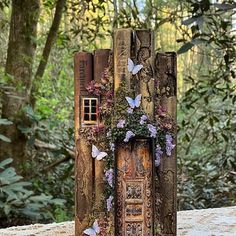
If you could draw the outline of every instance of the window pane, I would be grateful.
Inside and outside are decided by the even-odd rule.
[[[96,112],[97,108],[96,110],[97,107],[92,107],[91,110],[92,113],[96,113],[97,111]]]
[[[84,119],[85,121],[89,121],[89,114],[84,114]]]
[[[96,114],[92,114],[91,116],[91,120],[94,121],[96,121],[96,116],[97,118]]]
[[[92,106],[96,106],[97,104],[97,100],[93,100],[95,99],[91,100],[91,104]]]
[[[84,109],[84,113],[89,113],[89,107],[85,107]]]
[[[89,106],[89,100],[88,99],[84,99],[84,106]]]

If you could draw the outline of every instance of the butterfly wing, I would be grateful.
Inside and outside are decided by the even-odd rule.
[[[128,59],[128,71],[131,72],[132,72],[134,68],[134,64],[132,60],[129,58]]]
[[[143,65],[135,65],[132,71],[133,76],[134,75],[138,73],[143,67]]]
[[[96,236],[96,232],[93,228],[89,228],[83,231],[83,233],[85,233],[87,235],[92,236]]]
[[[100,228],[98,224],[98,222],[96,219],[95,222],[93,224],[93,228],[96,233],[100,233]]]
[[[135,107],[139,107],[141,103],[141,96],[143,95],[140,94],[138,95],[137,95],[134,101]]]
[[[92,145],[92,157],[94,158],[98,156],[100,152],[96,146],[94,145]]]
[[[135,100],[133,100],[133,99],[129,97],[125,97],[130,107],[133,108],[135,107]]]
[[[105,152],[101,152],[97,155],[96,159],[98,160],[102,160],[105,156],[109,155]]]

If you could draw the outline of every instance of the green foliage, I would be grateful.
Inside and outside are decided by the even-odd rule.
[[[50,212],[53,205],[62,205],[66,202],[60,199],[56,199],[49,195],[41,194],[36,196],[32,191],[28,190],[32,183],[23,181],[21,176],[17,175],[14,168],[8,166],[13,160],[9,158],[0,163],[0,218],[3,223],[5,219],[14,218],[17,224],[17,217],[22,218],[29,219],[32,221],[36,220],[49,219],[53,218],[53,216]]]
[[[230,0],[228,4],[212,4],[208,1],[186,1],[190,7],[190,16],[187,20],[183,21],[183,25],[188,25],[191,30],[191,35],[183,35],[189,38],[189,42],[185,44],[180,48],[179,53],[183,53],[192,48],[194,41],[203,39],[204,45],[198,44],[198,50],[203,53],[201,57],[202,61],[201,70],[194,76],[187,73],[185,81],[190,87],[179,100],[178,113],[178,117],[179,131],[178,135],[179,143],[178,153],[179,159],[179,208],[184,209],[203,208],[224,206],[228,206],[235,203],[235,187],[236,180],[235,150],[234,146],[235,140],[235,114],[236,88],[234,80],[235,76],[235,69],[233,65],[236,54],[235,34],[232,31],[232,12],[228,11],[234,6]]]
[[[0,125],[11,125],[12,123],[12,122],[6,119],[1,119],[0,117]],[[11,142],[11,140],[7,137],[4,135],[0,134],[0,140],[1,140],[5,142]]]

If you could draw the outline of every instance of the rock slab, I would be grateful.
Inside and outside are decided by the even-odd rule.
[[[236,206],[232,207],[207,209],[198,210],[182,211],[178,212],[177,221],[177,236],[236,236]],[[74,221],[57,223],[45,224],[38,224],[7,228],[5,229],[0,229],[0,236],[74,236]]]

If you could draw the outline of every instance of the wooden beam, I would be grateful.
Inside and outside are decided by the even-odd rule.
[[[113,51],[114,53],[114,89],[116,92],[119,87],[122,80],[125,80],[127,89],[131,88],[130,87],[130,73],[128,72],[128,68],[127,66],[128,62],[128,58],[132,57],[131,56],[131,51],[132,33],[132,29],[118,29],[114,31]]]
[[[156,192],[156,214],[155,219],[157,232],[154,232],[160,235],[167,236],[175,236],[177,233],[177,225],[176,221],[177,215],[177,169],[176,146],[173,151],[171,157],[166,156],[162,157],[160,165],[157,170],[157,174],[155,182]],[[158,95],[158,102],[167,112],[173,119],[173,123],[172,132],[174,132],[174,141],[176,145],[176,133],[176,90],[177,86],[176,81],[177,74],[176,70],[177,70],[176,53],[157,53],[155,61],[155,66],[157,77],[159,94]]]
[[[103,161],[99,161],[95,159],[95,206],[98,211],[103,211],[102,207],[104,203],[104,172],[105,162]],[[105,68],[108,68],[109,64],[109,61],[110,49],[99,49],[94,51],[94,80],[100,84],[101,80]],[[102,101],[107,98],[100,97],[100,101],[102,102]],[[101,124],[104,121],[100,121]]]
[[[75,233],[76,236],[81,236],[85,227],[87,227],[88,223],[88,218],[92,212],[93,180],[93,164],[91,154],[91,146],[88,144],[86,139],[82,137],[80,133],[81,125],[81,96],[88,94],[86,87],[92,79],[92,72],[93,68],[92,63],[93,59],[91,53],[84,52],[80,52],[75,54],[74,61],[74,85],[75,90],[74,94],[74,107],[75,115],[74,113],[75,129],[76,160],[75,165]]]
[[[149,117],[150,119],[154,119],[154,98],[155,94],[154,83],[154,53],[155,47],[154,42],[153,31],[149,30],[136,30],[135,33],[135,57],[138,64],[142,64],[144,66],[142,70],[137,74],[137,78],[135,86],[136,94],[142,94],[142,100],[141,105],[144,110]]]

